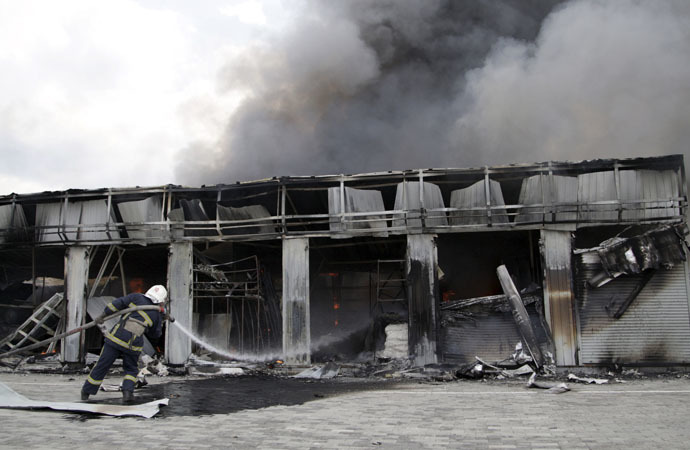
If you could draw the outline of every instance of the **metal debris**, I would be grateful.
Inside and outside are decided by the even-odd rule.
[[[0,382],[0,407],[4,408],[23,409],[50,409],[60,411],[84,412],[114,416],[137,416],[150,418],[157,414],[161,405],[168,405],[169,399],[162,399],[142,404],[125,406],[104,404],[88,403],[39,401],[29,399],[19,394],[4,384]]]
[[[573,374],[569,374],[568,376],[568,380],[588,384],[597,384],[597,385],[610,383],[608,379],[604,379],[588,378],[579,377]]]
[[[601,262],[603,270],[588,281],[592,287],[599,287],[624,274],[633,275],[642,273],[651,269],[670,269],[686,260],[684,248],[687,244],[684,239],[690,232],[686,224],[660,226],[642,234],[626,238],[617,236],[602,242],[599,246],[592,248],[575,250],[575,254],[591,252],[596,252]]]
[[[507,269],[503,264],[497,268],[497,274],[503,290],[512,308],[513,316],[523,341],[537,369],[543,365],[544,359],[538,344],[537,339],[528,314],[525,308],[519,293],[513,282]]]
[[[540,381],[536,381],[536,373],[533,373],[528,382],[527,385],[528,388],[534,388],[543,389],[547,391],[547,393],[558,394],[570,391],[570,388],[564,383],[552,383]]]
[[[312,367],[301,372],[293,376],[293,378],[300,378],[323,379],[328,379],[333,378],[337,376],[340,370],[340,366],[332,362],[327,362],[324,366],[320,367]]]
[[[194,367],[190,366],[187,371],[189,375],[206,376],[237,376],[245,374],[245,369],[238,367],[229,367],[207,366]]]

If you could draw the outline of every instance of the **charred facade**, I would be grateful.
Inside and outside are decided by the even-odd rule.
[[[193,188],[177,186],[15,194],[0,198],[0,297],[2,346],[13,346],[12,335],[56,292],[65,295],[59,321],[31,336],[75,327],[87,320],[89,305],[101,297],[118,296],[159,283],[169,286],[171,313],[182,326],[234,355],[273,355],[296,365],[321,360],[357,361],[395,357],[408,358],[418,365],[441,362],[471,362],[475,356],[498,361],[511,354],[519,341],[534,354],[563,366],[591,364],[682,364],[690,362],[690,321],[685,237],[686,195],[682,155],[644,158],[545,163],[461,169],[430,169],[349,175],[275,178],[251,182]],[[173,327],[166,331],[165,354],[170,364],[184,364],[197,347],[188,335]],[[87,351],[99,346],[99,334],[95,332],[68,337],[59,348],[64,361],[80,363]],[[404,351],[396,340],[408,341]]]

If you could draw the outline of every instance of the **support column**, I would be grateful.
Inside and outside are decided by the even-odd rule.
[[[71,330],[84,324],[86,312],[86,305],[88,285],[88,276],[90,261],[90,251],[88,246],[75,246],[67,248],[65,256],[65,286],[66,308],[66,329]],[[84,352],[83,352],[85,333],[81,332],[64,338],[61,345],[61,357],[63,362],[72,363],[79,363],[84,361]]]
[[[193,306],[192,286],[193,276],[193,247],[191,242],[172,242],[169,249],[168,279],[169,303],[168,307],[170,314],[180,326],[191,332],[192,328]],[[166,359],[170,365],[183,365],[191,355],[192,349],[192,342],[190,337],[179,329],[175,324],[169,324],[167,328],[166,341]]]
[[[414,357],[414,364],[420,366],[438,362],[438,325],[439,295],[437,265],[437,251],[435,235],[421,234],[421,235],[407,235],[407,259],[406,274],[409,308],[408,343],[410,355]]]
[[[311,364],[309,274],[309,238],[283,238],[282,255],[283,294],[282,303],[283,329],[283,353],[287,364]]]
[[[577,365],[577,343],[575,305],[575,297],[573,291],[573,280],[571,240],[571,231],[542,230],[540,246],[544,265],[544,292],[545,316],[551,330],[554,345],[556,364],[560,366],[572,366]]]

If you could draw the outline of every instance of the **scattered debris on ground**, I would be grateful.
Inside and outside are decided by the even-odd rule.
[[[27,398],[19,394],[4,384],[0,382],[0,407],[4,408],[23,409],[50,409],[59,411],[82,412],[114,416],[138,416],[147,418],[151,418],[159,412],[160,406],[164,406],[168,405],[169,399],[165,398],[151,401],[143,404],[133,405],[119,405],[103,404],[84,402],[57,402],[33,400]]]
[[[568,376],[568,380],[570,380],[574,382],[578,382],[586,384],[597,384],[597,385],[610,383],[608,379],[601,379],[593,378],[579,377],[571,373]]]
[[[547,393],[558,394],[570,391],[570,388],[566,384],[562,382],[558,383],[539,381],[536,380],[536,373],[533,373],[530,377],[526,387],[531,388],[545,389]]]
[[[312,367],[301,372],[293,376],[295,378],[328,379],[333,378],[337,376],[340,370],[339,366],[333,362],[327,362],[324,366],[320,367]]]

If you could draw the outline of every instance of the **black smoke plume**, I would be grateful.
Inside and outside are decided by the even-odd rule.
[[[227,64],[219,77],[219,88],[246,93],[244,99],[229,119],[224,131],[214,142],[192,143],[181,152],[177,178],[191,185],[222,183],[281,175],[308,175],[435,167],[466,167],[488,164],[610,157],[646,156],[685,152],[690,134],[690,3],[683,0],[642,1],[638,0],[581,0],[566,2],[543,0],[454,1],[450,0],[354,0],[341,2],[311,1],[290,29],[274,37],[272,43],[250,48]]]

